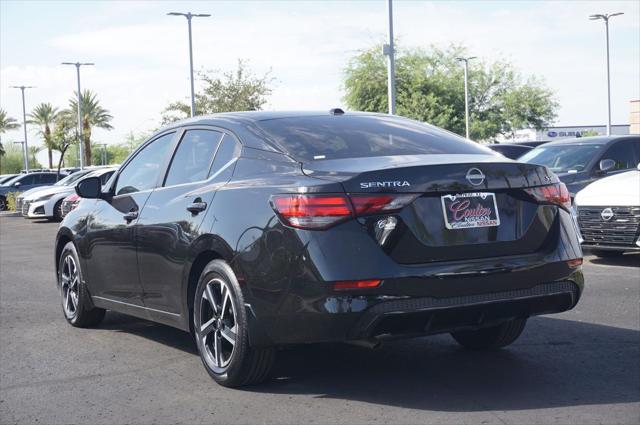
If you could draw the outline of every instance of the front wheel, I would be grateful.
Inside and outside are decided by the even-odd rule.
[[[75,245],[71,241],[64,246],[59,262],[58,273],[58,283],[60,291],[63,311],[66,319],[72,326],[79,327],[90,327],[95,326],[101,322],[106,314],[104,309],[94,307],[92,303],[84,281]]]
[[[196,341],[202,362],[209,375],[218,383],[227,387],[236,387],[260,383],[268,377],[275,360],[275,348],[266,348],[256,349],[249,345],[247,314],[242,293],[232,269],[223,260],[214,260],[207,265],[202,273],[195,293],[193,322]]]
[[[62,220],[62,205],[63,201],[61,198],[54,206],[53,211],[53,215],[52,220],[58,222]]]
[[[4,196],[0,196],[0,211],[5,211],[7,208],[6,198]]]
[[[522,333],[526,324],[527,319],[515,319],[503,323],[497,326],[468,331],[455,332],[450,335],[461,345],[466,348],[477,350],[490,349],[495,349],[507,346],[514,342]]]

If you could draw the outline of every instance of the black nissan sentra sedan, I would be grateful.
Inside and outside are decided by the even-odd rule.
[[[495,349],[516,341],[530,316],[565,311],[575,306],[583,290],[582,255],[570,210],[570,197],[564,185],[544,166],[515,162],[442,129],[396,116],[333,110],[321,113],[245,112],[204,116],[178,122],[158,132],[133,153],[104,187],[97,178],[84,179],[75,189],[84,200],[64,219],[56,238],[55,259],[64,315],[74,327],[96,326],[110,309],[193,332],[205,369],[220,385],[239,386],[260,382],[268,376],[278,346],[303,343],[348,342],[374,347],[386,339],[449,332],[464,348]]]

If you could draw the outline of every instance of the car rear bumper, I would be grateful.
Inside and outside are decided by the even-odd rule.
[[[334,292],[321,297],[309,295],[306,299],[298,299],[295,306],[290,305],[283,308],[278,316],[257,320],[253,315],[252,345],[279,345],[321,342],[343,342],[356,340],[397,338],[450,332],[465,329],[474,329],[498,324],[507,320],[560,312],[571,309],[577,304],[583,289],[583,277],[581,269],[572,269],[565,278],[549,282],[526,285],[518,282],[518,272],[492,276],[505,289],[496,291],[479,290],[487,278],[463,278],[467,291],[460,291],[459,283],[460,278],[403,280],[402,285],[422,285],[428,293],[441,294],[441,287],[452,286],[451,296],[413,296],[385,294],[385,284],[389,288],[397,287],[401,282],[385,281],[377,294],[352,292],[348,293]]]

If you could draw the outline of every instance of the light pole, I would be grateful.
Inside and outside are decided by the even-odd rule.
[[[464,79],[465,101],[465,119],[466,137],[468,140],[470,136],[469,125],[470,120],[469,109],[469,101],[468,78],[468,62],[471,60],[477,58],[474,56],[470,57],[460,57],[456,58],[456,60],[464,62]]]
[[[611,135],[611,104],[610,81],[609,44],[609,19],[615,16],[622,15],[622,11],[617,13],[609,14],[600,14],[590,15],[589,20],[602,20],[605,22],[606,40],[606,54],[607,76],[607,91],[608,107],[607,130],[607,135]]]
[[[102,163],[101,165],[106,165],[107,159],[107,153],[106,148],[107,144],[103,144],[105,143],[98,145],[102,147],[101,157]]]
[[[388,114],[395,115],[396,107],[395,71],[395,59],[393,29],[393,9],[392,0],[387,0],[388,12],[388,44],[383,45],[383,54],[388,56]]]
[[[210,17],[210,14],[193,14],[190,12],[185,13],[175,12],[171,12],[166,15],[175,16],[183,16],[187,19],[188,25],[189,52],[190,70],[190,79],[191,101],[191,117],[196,115],[195,101],[194,84],[193,59],[192,40],[192,30],[191,19],[194,17]]]
[[[77,132],[78,136],[80,157],[80,169],[83,169],[84,165],[84,149],[82,136],[83,130],[82,114],[81,97],[80,72],[80,66],[93,66],[95,63],[66,62],[62,62],[62,65],[72,65],[76,67],[77,75],[77,112],[78,128]]]
[[[26,152],[24,148],[25,144],[25,142],[23,141],[14,141],[13,144],[20,144],[22,145],[23,155],[24,153],[25,162],[27,165],[28,166],[28,161],[28,157],[26,156]],[[25,170],[28,174],[28,167],[25,169]]]
[[[25,97],[25,89],[34,88],[34,86],[27,86],[21,85],[23,86],[11,86],[11,88],[16,88],[21,90],[22,99],[23,119],[24,141],[20,143],[23,143],[24,161],[25,170],[28,174],[29,171],[28,154],[27,131]]]

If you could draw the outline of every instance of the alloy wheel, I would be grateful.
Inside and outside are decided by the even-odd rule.
[[[224,369],[232,359],[237,339],[238,329],[234,304],[230,290],[226,282],[218,278],[214,278],[207,283],[200,299],[200,312],[198,334],[199,341],[206,363],[213,369]]]
[[[63,307],[66,317],[70,319],[74,317],[76,313],[78,305],[79,271],[75,260],[72,255],[67,255],[64,260],[60,274],[61,278],[61,292]]]

